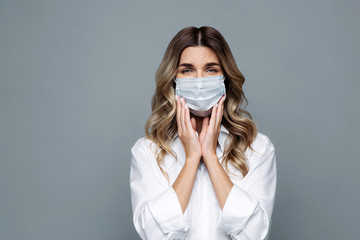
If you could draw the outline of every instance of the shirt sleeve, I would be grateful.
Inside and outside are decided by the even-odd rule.
[[[240,184],[235,183],[230,192],[223,208],[222,214],[219,221],[219,227],[234,239],[240,240],[258,240],[267,239],[269,234],[271,222],[271,218],[274,204],[276,188],[276,159],[273,145],[265,135],[261,135],[254,148],[255,151],[248,157],[248,161],[252,161],[250,170]]]
[[[188,222],[187,211],[183,214],[175,191],[162,174],[157,164],[154,153],[151,148],[149,140],[139,139],[135,144],[131,150],[132,154],[130,174],[130,185],[134,227],[142,239],[184,239],[188,230]]]

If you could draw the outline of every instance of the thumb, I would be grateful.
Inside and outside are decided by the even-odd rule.
[[[196,132],[196,122],[195,118],[191,117],[193,118],[190,119],[192,127]]]
[[[203,118],[202,126],[202,130],[205,129],[205,131],[209,124],[209,116],[207,116]]]

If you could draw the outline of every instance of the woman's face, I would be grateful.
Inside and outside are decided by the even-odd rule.
[[[184,49],[181,55],[177,73],[176,78],[195,78],[206,77],[210,76],[223,75],[223,72],[219,60],[217,56],[213,50],[207,47],[197,46],[199,47],[188,47]]]

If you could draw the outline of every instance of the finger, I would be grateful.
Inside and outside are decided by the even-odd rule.
[[[177,111],[176,118],[178,130],[178,133],[181,132],[181,120],[180,122],[181,110],[180,99],[176,94],[176,100],[177,106],[176,104],[177,109],[176,109]]]
[[[180,108],[179,99],[177,95],[176,96],[176,119],[178,127],[179,129],[180,117],[179,119],[180,115]]]
[[[207,129],[206,128],[208,127],[209,123],[209,116],[207,116],[203,118],[202,127],[203,128]]]
[[[183,131],[186,131],[185,118],[185,101],[182,97],[181,100],[181,114],[180,116],[182,128]]]
[[[187,130],[192,130],[193,128],[192,129],[192,124],[190,120],[190,112],[188,107],[186,103],[185,106],[185,125]]]
[[[216,118],[218,106],[218,103],[216,103],[213,107],[212,112],[209,123],[209,128],[213,128],[215,125]]]
[[[190,119],[192,127],[196,132],[196,121],[194,117],[193,117]]]
[[[223,95],[220,100],[218,104],[218,107],[216,119],[216,124],[214,124],[218,127],[220,126],[222,118],[223,113],[223,109],[225,97],[225,95]]]

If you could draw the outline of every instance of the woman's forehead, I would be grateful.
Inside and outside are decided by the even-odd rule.
[[[180,57],[180,61],[179,64],[185,63],[195,65],[202,65],[206,64],[210,62],[214,62],[219,63],[219,60],[216,54],[211,48],[202,46],[198,46],[196,47],[188,47],[184,49]]]

